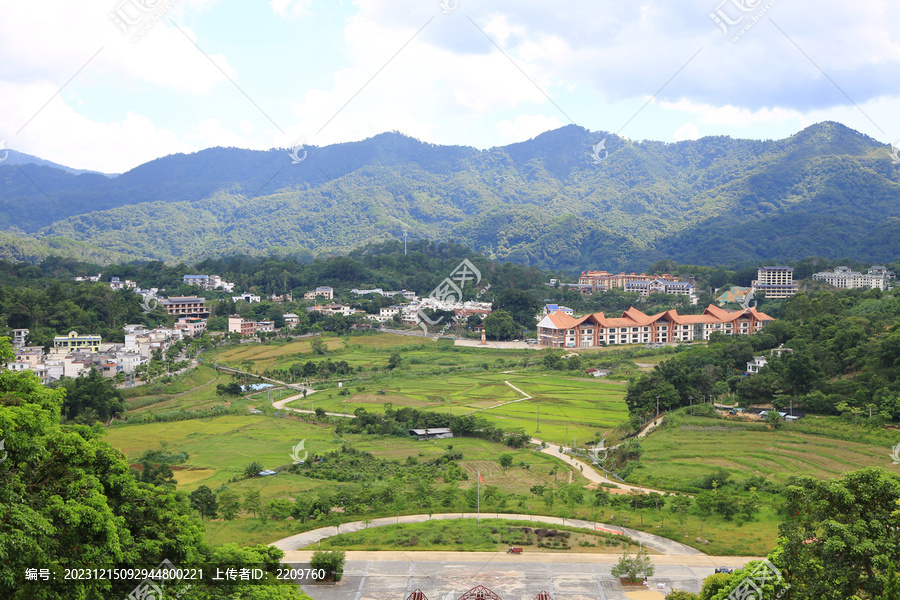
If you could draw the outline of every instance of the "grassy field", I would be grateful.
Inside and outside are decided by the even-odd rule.
[[[196,368],[174,377],[170,383],[155,382],[150,384],[124,390],[126,408],[129,413],[135,414],[183,409],[198,409],[207,408],[222,403],[222,398],[216,395],[216,385],[231,381],[230,375],[218,372],[208,365],[201,365]]]
[[[266,468],[276,468],[291,463],[290,449],[300,441],[305,439],[305,448],[314,454],[323,454],[337,449],[346,441],[381,458],[400,461],[412,456],[422,462],[441,456],[451,446],[465,457],[458,463],[469,478],[459,486],[464,490],[475,485],[479,471],[486,486],[492,485],[521,499],[509,503],[502,511],[537,515],[548,514],[570,518],[580,518],[639,528],[688,543],[708,552],[726,554],[764,554],[774,543],[779,518],[767,503],[754,521],[746,522],[739,519],[729,522],[689,514],[685,520],[683,536],[677,519],[667,508],[634,510],[626,504],[616,507],[592,507],[588,502],[590,490],[582,504],[557,502],[553,505],[528,493],[532,486],[539,485],[555,488],[555,482],[584,485],[588,482],[579,473],[547,455],[528,450],[512,450],[496,443],[466,438],[421,442],[394,437],[346,435],[344,440],[334,437],[331,427],[266,416],[221,416],[211,419],[120,426],[109,429],[107,440],[134,461],[144,450],[159,448],[163,443],[168,452],[186,452],[191,456],[187,462],[174,468],[179,491],[188,493],[205,484],[215,491],[225,485],[243,496],[251,490],[258,490],[263,501],[279,498],[294,499],[305,493],[315,494],[319,488],[334,488],[336,482],[283,473],[278,476],[231,481],[252,460],[258,461]],[[303,524],[293,520],[262,522],[245,514],[234,521],[206,520],[208,541],[214,544],[238,541],[242,543],[264,543],[327,524],[311,522]],[[515,466],[504,471],[496,460],[501,453],[513,453]],[[484,502],[482,509],[485,514],[500,508]],[[410,514],[422,512],[410,506],[399,514]],[[360,520],[365,517],[354,515],[339,520]],[[434,489],[437,494],[445,485],[438,482]],[[696,538],[709,540],[709,544],[695,542]],[[386,516],[383,509],[372,516]],[[556,475],[552,475],[554,466],[561,469]]]
[[[891,447],[900,441],[900,432],[878,431],[875,439],[856,441],[835,437],[852,435],[852,430],[837,418],[820,418],[809,416],[803,420],[785,424],[778,430],[770,430],[763,424],[726,423],[722,420],[709,418],[682,418],[676,426],[662,428],[641,442],[644,452],[639,465],[627,479],[634,482],[673,490],[718,468],[727,468],[737,480],[760,474],[781,484],[794,475],[807,475],[819,478],[839,477],[849,471],[870,466],[884,467],[900,475],[900,465],[892,464]],[[803,431],[820,431],[818,435]],[[805,420],[816,422],[806,425]]]
[[[313,355],[309,339],[290,342],[273,342],[265,344],[248,344],[222,350],[215,355],[221,364],[237,367],[250,362],[258,373],[270,369],[288,369],[293,363],[317,362],[325,360],[345,361],[356,370],[386,369],[391,352],[401,352],[405,363],[405,370],[412,373],[424,371],[477,367],[486,364],[492,367],[502,367],[520,363],[525,358],[535,361],[539,355],[535,350],[513,350],[486,348],[462,348],[454,346],[451,340],[422,340],[414,337],[389,334],[377,334],[342,338],[322,336],[328,347],[328,353],[325,357]]]
[[[474,519],[436,520],[422,523],[390,525],[338,535],[324,540],[321,544],[321,548],[351,550],[385,550],[399,548],[420,551],[499,551],[512,546],[523,547],[526,551],[618,554],[627,548],[631,552],[638,550],[638,545],[619,536],[570,527],[500,519],[482,518],[479,523]],[[651,554],[659,554],[654,551],[647,551]]]
[[[513,493],[527,493],[531,486],[555,480],[549,471],[559,463],[547,455],[527,450],[513,450],[500,444],[478,439],[463,438],[425,442],[386,436],[352,435],[336,438],[330,427],[263,415],[248,415],[113,427],[108,430],[106,440],[134,462],[144,450],[159,448],[164,443],[168,452],[187,452],[191,459],[174,469],[179,490],[190,492],[202,484],[215,489],[241,473],[249,462],[259,461],[266,470],[290,465],[292,447],[305,439],[305,449],[312,454],[325,454],[345,443],[384,459],[397,460],[415,457],[422,461],[441,456],[449,446],[464,454],[461,466],[473,482],[480,471],[485,481]],[[259,489],[264,500],[302,492],[329,483],[290,475],[239,481],[228,485],[242,492],[247,489]],[[513,454],[516,467],[503,471],[496,458],[501,453]],[[565,480],[567,471],[573,472],[573,481],[587,482],[580,474],[567,467],[558,477]]]
[[[624,403],[626,388],[622,383],[594,379],[524,373],[481,373],[428,378],[410,378],[382,381],[370,385],[348,386],[351,396],[339,396],[336,390],[323,390],[304,399],[294,401],[287,406],[308,409],[321,408],[330,411],[351,413],[361,407],[370,412],[383,412],[385,403],[389,403],[395,408],[406,406],[461,415],[473,413],[504,429],[520,428],[541,439],[559,443],[571,443],[574,437],[586,441],[627,421],[627,409]],[[516,388],[530,397],[526,399]]]

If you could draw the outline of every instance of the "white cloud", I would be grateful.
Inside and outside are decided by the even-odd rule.
[[[701,137],[698,128],[694,123],[686,122],[674,132],[672,137],[675,141],[696,140]]]
[[[894,128],[899,101],[900,5],[893,0],[870,0],[862,5],[823,0],[812,11],[807,4],[780,0],[736,43],[729,41],[708,15],[716,6],[708,0],[620,2],[609,0],[576,0],[555,4],[540,0],[460,0],[453,11],[443,14],[438,0],[360,0],[314,5],[312,0],[270,0],[268,6],[226,6],[217,0],[177,0],[137,42],[129,41],[110,16],[122,7],[133,11],[135,0],[8,2],[0,26],[0,54],[14,58],[0,62],[0,139],[7,137],[7,146],[73,166],[109,171],[125,169],[160,155],[218,145],[254,147],[292,146],[298,138],[313,146],[361,139],[394,129],[430,142],[487,147],[527,138],[570,122],[606,132],[626,128],[633,138],[733,134],[754,137],[784,137],[809,124],[832,118],[886,142],[900,136]],[[287,133],[281,134],[249,105],[226,78],[232,78]],[[52,98],[19,135],[14,133]],[[652,103],[643,108],[644,101],[661,90]]]
[[[556,129],[566,124],[561,122],[556,118],[543,115],[520,115],[512,120],[506,119],[499,121],[496,125],[496,129],[500,136],[501,143],[505,144],[523,141],[533,138],[540,134],[549,130]]]
[[[660,109],[683,112],[694,116],[706,124],[739,128],[751,127],[756,124],[766,122],[785,122],[798,119],[802,116],[802,112],[797,110],[781,108],[764,108],[754,111],[744,108],[729,105],[721,106],[715,106],[708,104],[702,104],[683,99],[676,102],[660,102]]]
[[[270,5],[274,14],[282,18],[286,19],[290,17],[296,17],[309,14],[313,0],[270,0]]]

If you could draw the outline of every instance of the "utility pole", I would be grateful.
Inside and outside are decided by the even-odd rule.
[[[539,423],[539,416],[540,418],[539,410],[539,406],[538,404],[537,411],[537,426],[536,433],[538,433],[540,432]]]
[[[659,396],[656,396],[656,402],[657,406],[656,411],[656,417],[658,420],[659,414]]]
[[[691,417],[693,416],[692,407],[692,396],[689,396],[690,406],[690,411]]]

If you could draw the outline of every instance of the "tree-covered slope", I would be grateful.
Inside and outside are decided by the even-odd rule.
[[[676,143],[637,142],[569,125],[527,141],[484,151],[426,144],[393,132],[359,142],[305,149],[306,159],[295,165],[285,150],[256,151],[222,148],[160,158],[115,178],[72,174],[31,165],[0,168],[0,213],[4,224],[45,237],[70,238],[113,252],[169,260],[191,260],[234,253],[263,253],[274,247],[317,253],[345,251],[369,242],[401,237],[407,229],[411,238],[454,239],[497,258],[560,268],[641,268],[660,258],[700,264],[782,259],[810,255],[886,261],[895,257],[893,220],[900,216],[900,172],[883,144],[836,123],[820,123],[784,140],[760,141],[713,137]],[[598,164],[591,157],[592,147],[603,139],[609,154]]]

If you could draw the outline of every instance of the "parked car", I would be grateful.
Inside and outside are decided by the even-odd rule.
[[[719,567],[715,569],[715,573],[720,573],[731,574],[733,573],[733,569],[726,567]]]

